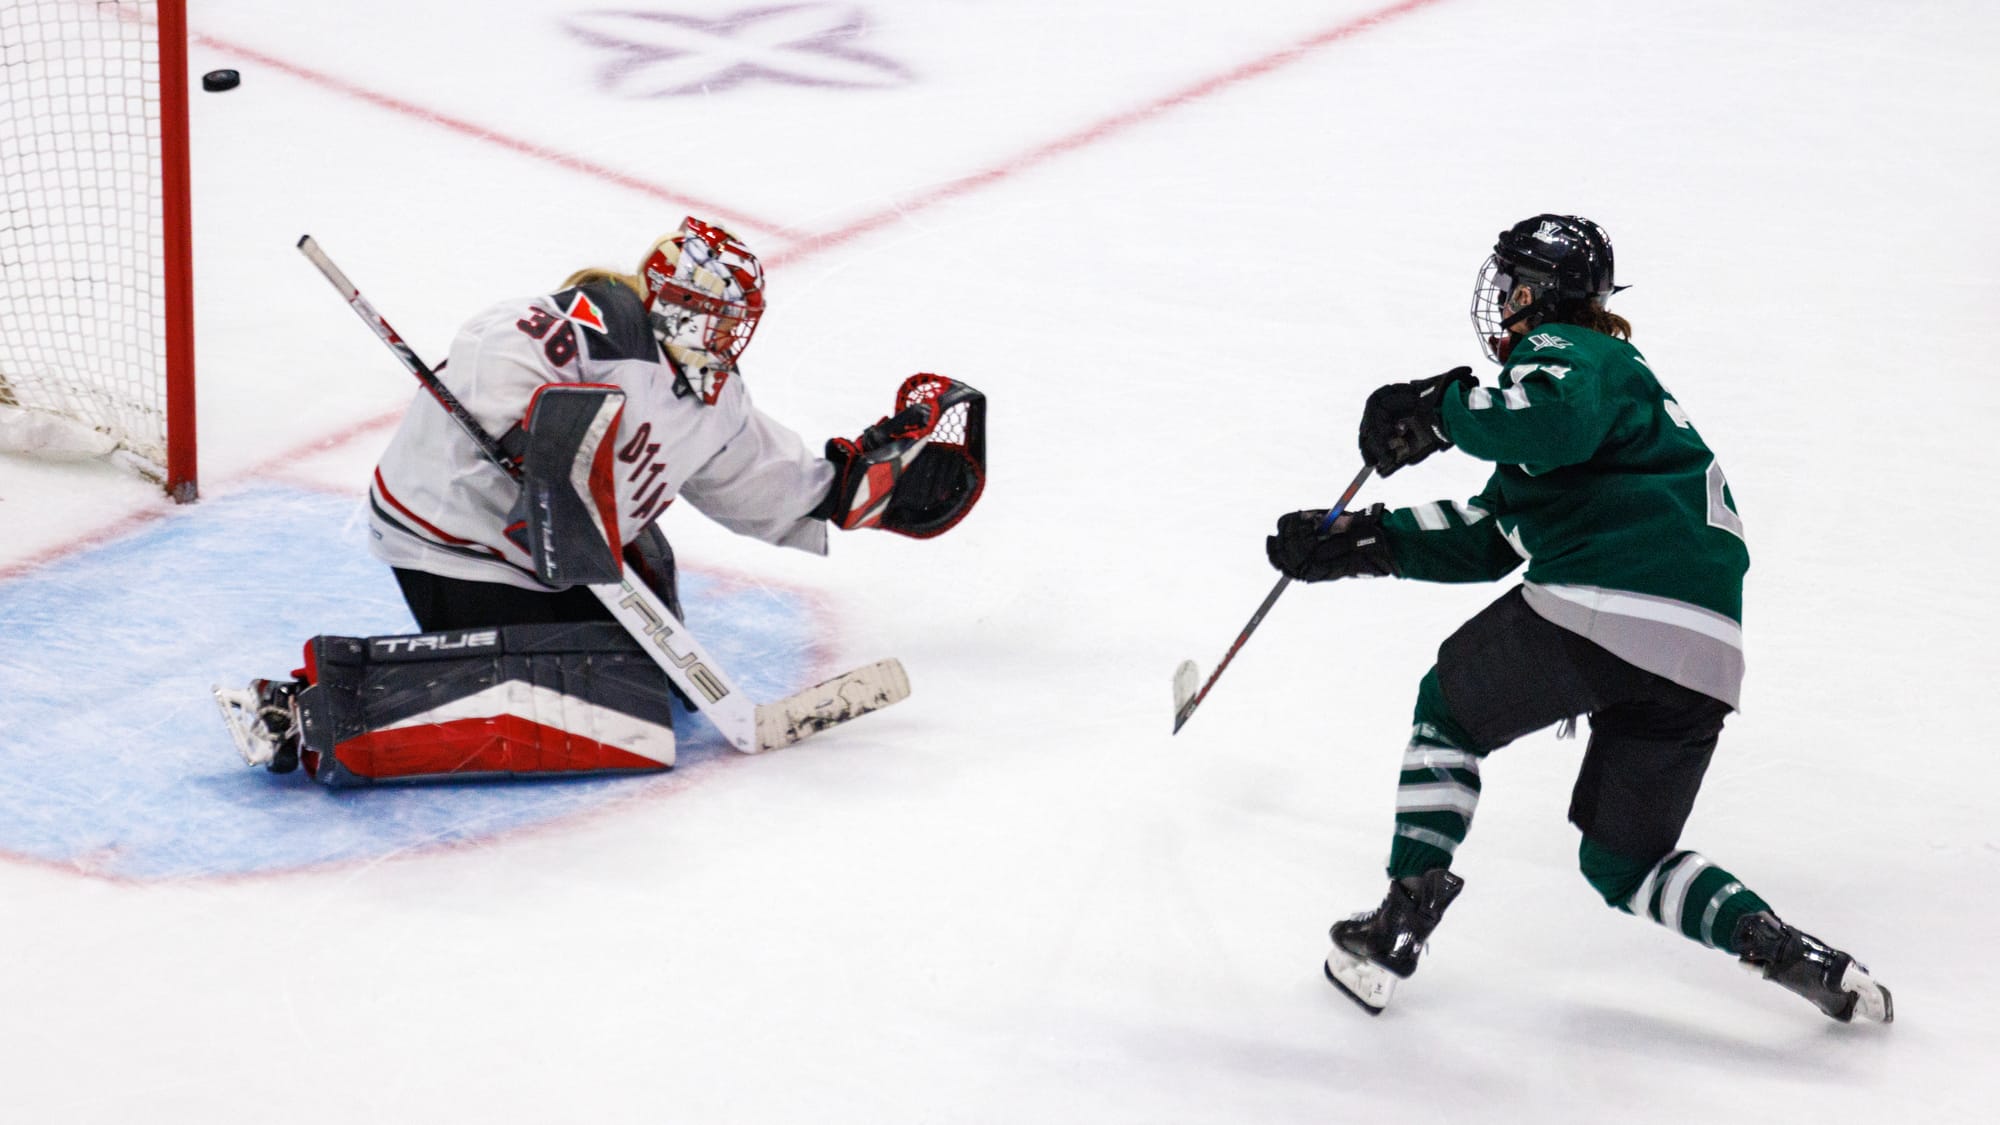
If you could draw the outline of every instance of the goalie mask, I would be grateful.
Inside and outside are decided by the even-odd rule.
[[[1599,307],[1622,287],[1614,284],[1614,257],[1610,239],[1596,223],[1579,216],[1544,214],[1521,221],[1500,234],[1492,253],[1481,266],[1470,311],[1474,328],[1489,358],[1502,363],[1516,338],[1543,323],[1570,319],[1594,305]]]
[[[764,309],[763,270],[755,255],[725,229],[688,216],[677,231],[659,241],[639,268],[652,329],[694,394],[705,404],[715,404],[756,328]]]

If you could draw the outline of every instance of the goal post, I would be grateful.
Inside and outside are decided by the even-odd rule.
[[[7,0],[0,4],[0,451],[56,457],[107,456],[161,483],[177,501],[192,501],[197,493],[185,0]]]

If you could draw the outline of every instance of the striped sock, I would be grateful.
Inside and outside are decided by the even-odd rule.
[[[1392,880],[1448,866],[1456,849],[1468,833],[1481,791],[1480,757],[1455,746],[1431,724],[1418,721],[1406,748],[1398,785],[1396,823],[1388,870]]]
[[[1631,897],[1616,906],[1624,912],[1647,917],[1699,943],[1730,952],[1730,941],[1740,917],[1771,907],[1728,872],[1695,852],[1680,849],[1670,853],[1650,870]]]

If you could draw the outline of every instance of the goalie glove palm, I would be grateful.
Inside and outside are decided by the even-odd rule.
[[[892,416],[884,417],[861,433],[857,439],[836,438],[828,440],[823,456],[835,466],[835,483],[812,515],[832,521],[845,530],[879,526],[887,511],[898,481],[925,445],[939,413],[935,401],[920,401]]]
[[[835,438],[827,443],[824,456],[835,467],[835,482],[812,515],[847,529],[878,528],[917,538],[930,538],[953,528],[972,508],[984,489],[984,395],[965,383],[928,373],[911,376],[898,390],[896,412],[863,431],[856,439]]]

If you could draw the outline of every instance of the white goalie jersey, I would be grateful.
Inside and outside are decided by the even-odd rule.
[[[625,392],[624,408],[616,437],[615,489],[620,532],[627,545],[678,496],[729,529],[767,542],[825,554],[826,522],[809,516],[833,484],[834,467],[791,430],[754,408],[741,378],[730,378],[712,406],[690,392],[654,337],[641,298],[616,283],[595,283],[548,295],[501,302],[475,317],[460,330],[437,376],[488,433],[502,440],[521,423],[536,390],[550,383],[610,385]],[[541,591],[529,553],[505,532],[520,487],[506,471],[491,462],[441,405],[421,390],[376,468],[369,496],[372,552],[390,566]]]

